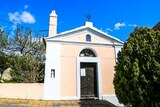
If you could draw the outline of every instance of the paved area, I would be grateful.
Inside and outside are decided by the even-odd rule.
[[[14,99],[0,99],[0,107],[115,107],[115,106],[106,101],[96,100],[75,100],[77,101],[73,100],[73,101],[71,100],[67,101],[69,100],[65,101],[51,101],[35,100],[30,100]]]

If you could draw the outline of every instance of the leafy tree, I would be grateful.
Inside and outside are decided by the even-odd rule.
[[[12,52],[17,53],[22,55],[26,55],[29,54],[34,55],[39,54],[40,51],[44,51],[44,45],[42,43],[38,34],[34,35],[34,38],[33,35],[32,30],[28,28],[20,27],[18,28],[17,28],[15,32],[15,36],[12,40],[11,42],[12,46],[10,47],[12,51]]]
[[[36,60],[36,58],[31,55],[27,54],[29,55],[22,56],[18,55],[14,55],[10,57],[10,64],[12,71],[11,70],[12,77],[12,81],[15,82],[32,83],[39,82],[43,82],[44,76],[44,64],[41,62]]]
[[[115,71],[116,71],[113,83],[114,83],[115,88],[115,92],[120,102],[126,105],[131,105],[134,107],[159,107],[160,105],[160,31],[153,31],[152,29],[139,27],[141,28],[136,28],[130,35],[129,39],[125,42],[121,52],[118,53],[118,57],[117,62],[115,67]]]
[[[9,61],[8,57],[3,53],[3,55],[1,52],[0,57],[0,74],[2,74],[2,73],[8,66],[7,65],[8,60]]]
[[[40,36],[36,33],[34,36],[31,29],[27,29],[23,27],[18,27],[15,32],[15,36],[9,41],[8,42],[8,37],[4,31],[5,30],[1,30],[0,33],[0,70],[2,71],[7,68],[11,68],[12,69],[11,73],[13,82],[23,82],[27,83],[43,82],[44,78],[44,70],[45,52],[45,47]]]
[[[8,42],[8,36],[5,32],[3,28],[0,26],[0,50],[1,54],[4,53],[5,49],[7,48]]]
[[[6,55],[5,52],[6,52],[8,47],[7,48],[8,44],[8,36],[5,32],[3,28],[0,26],[0,74],[1,74],[3,70],[7,68],[6,61],[8,60]]]
[[[10,49],[14,54],[10,56],[10,61],[9,65],[11,66],[12,70],[11,75],[12,73],[13,81],[20,82],[32,82],[30,83],[37,82],[43,82],[44,76],[44,69],[45,51],[45,47],[41,39],[38,34],[34,35],[33,34],[31,29],[27,29],[22,27],[16,29],[15,38],[11,40],[12,47],[11,45]]]

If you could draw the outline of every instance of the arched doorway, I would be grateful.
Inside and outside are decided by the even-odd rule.
[[[87,58],[89,59],[88,62],[84,61],[80,62],[80,94],[81,92],[80,97],[83,98],[93,98],[98,97],[98,90],[97,92],[98,88],[97,90],[98,84],[97,80],[98,81],[97,73],[98,75],[97,68],[97,62],[92,62],[91,60],[96,57],[96,55],[92,50],[88,49],[85,49],[81,51],[79,55],[79,57],[83,58]]]

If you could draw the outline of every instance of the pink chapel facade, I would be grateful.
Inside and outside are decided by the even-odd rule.
[[[115,95],[113,83],[114,73],[115,73],[114,68],[118,51],[122,48],[123,42],[118,39],[103,32],[94,27],[92,22],[85,22],[85,25],[65,32],[57,34],[57,16],[55,11],[53,10],[50,16],[49,31],[49,35],[46,39],[46,63],[45,70],[44,93],[44,100],[75,100],[87,98],[95,98],[107,100],[115,104],[118,103],[117,99]]]

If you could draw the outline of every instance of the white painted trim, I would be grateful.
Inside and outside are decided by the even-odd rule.
[[[102,99],[102,81],[101,70],[100,59],[97,57],[77,57],[77,98],[80,99],[81,97],[80,82],[80,63],[83,62],[88,62],[88,63],[92,62],[97,63],[97,72],[98,76],[97,81],[98,82],[97,87],[98,95],[99,99]]]
[[[67,44],[72,44],[77,45],[75,44],[80,45],[91,45],[104,46],[114,46],[112,45],[117,46],[123,46],[123,44],[115,44],[111,43],[111,44],[104,43],[100,43],[86,42],[72,41],[56,40],[45,40],[48,42],[60,43]]]
[[[84,48],[79,51],[77,56],[79,56],[82,50],[88,49],[92,51],[95,55],[97,58],[98,56],[97,52],[92,48],[90,47],[86,47]]]
[[[77,59],[77,96],[79,100],[80,98],[80,62],[78,57]]]
[[[61,97],[61,100],[79,100],[79,98],[75,96],[72,96],[68,97]]]

